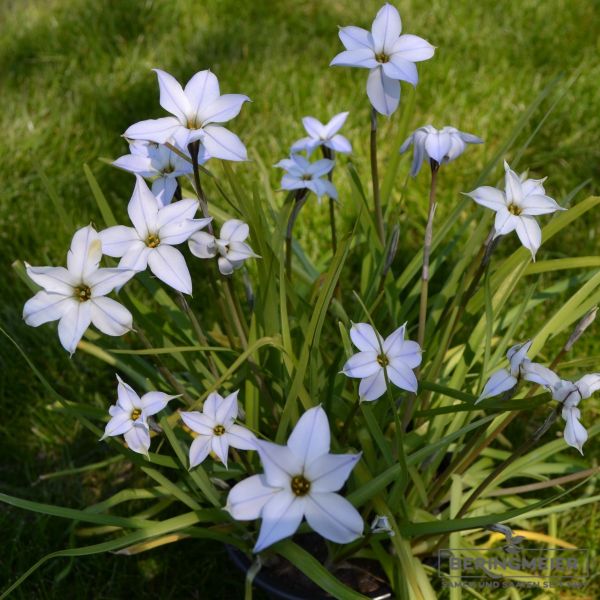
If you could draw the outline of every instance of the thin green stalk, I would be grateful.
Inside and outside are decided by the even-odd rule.
[[[331,233],[332,254],[335,255],[337,248],[337,237],[335,217],[335,201],[333,198],[329,198],[329,209]],[[330,160],[335,160],[335,152],[326,146],[322,146],[323,157]],[[334,168],[327,174],[329,182],[332,182]]]
[[[192,161],[195,191],[198,198],[203,215],[205,218],[209,218],[208,203],[201,184],[199,169],[198,158],[200,143],[198,140],[188,145],[188,150],[190,154]],[[213,234],[212,222],[210,222],[207,228],[209,233]]]
[[[377,231],[381,244],[385,247],[385,233],[383,219],[383,214],[381,205],[377,156],[377,111],[372,107],[371,116],[370,154],[371,162],[371,168],[373,195],[375,216]]]
[[[292,279],[292,237],[293,227],[301,209],[307,200],[308,194],[308,190],[306,189],[297,190],[294,196],[294,203],[289,218],[286,231],[286,271],[290,280]]]

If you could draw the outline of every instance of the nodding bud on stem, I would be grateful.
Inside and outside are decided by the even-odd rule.
[[[432,173],[436,173],[438,170],[440,166],[440,163],[434,159],[432,158],[430,158],[430,165]]]
[[[595,319],[598,310],[598,306],[594,306],[579,322],[576,326],[573,332],[564,346],[564,351],[570,351],[574,345],[583,334],[588,327],[592,324]]]
[[[399,226],[396,224],[393,229],[387,254],[382,273],[382,278],[385,278],[388,272],[391,267],[393,261],[397,250],[399,239]]]

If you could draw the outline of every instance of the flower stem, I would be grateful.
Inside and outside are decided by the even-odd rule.
[[[198,157],[200,144],[200,140],[188,144],[188,150],[192,159],[193,172],[195,189],[204,218],[209,218],[208,203],[201,184],[199,170]],[[212,221],[208,225],[207,229],[212,236],[213,233]]]
[[[335,255],[337,248],[337,238],[335,216],[335,201],[333,198],[329,198],[329,212],[330,218],[331,234],[332,254]],[[322,146],[323,157],[330,160],[334,160],[334,151],[329,148]],[[333,172],[333,168],[327,175],[329,181],[332,182]]]
[[[248,343],[245,328],[243,324],[243,314],[241,313],[241,309],[235,300],[235,291],[231,280],[229,277],[225,277],[224,294],[231,318],[242,346],[245,350],[248,346]]]
[[[377,158],[377,111],[372,107],[371,116],[371,130],[370,141],[371,167],[373,194],[375,215],[377,230],[380,241],[383,246],[385,243],[385,234],[383,220],[383,216],[380,197],[379,180]]]
[[[421,285],[420,305],[418,327],[418,344],[422,349],[425,341],[425,335],[427,311],[428,287],[430,275],[429,267],[433,233],[433,221],[436,208],[436,191],[437,175],[439,168],[437,161],[431,160],[431,181],[429,197],[429,208],[428,219],[425,231],[423,250],[423,260]]]
[[[288,221],[286,233],[286,271],[290,280],[292,279],[292,233],[294,224],[302,207],[305,203],[307,199],[308,193],[307,189],[298,190],[294,196],[294,203]]]

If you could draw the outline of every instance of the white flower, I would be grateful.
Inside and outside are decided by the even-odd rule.
[[[164,409],[168,402],[179,396],[171,396],[162,392],[154,391],[146,393],[140,398],[136,392],[117,375],[118,383],[117,391],[118,397],[117,403],[109,408],[109,413],[112,417],[107,424],[101,440],[111,436],[123,435],[129,448],[138,453],[147,455],[150,447],[150,433],[147,418]]]
[[[524,376],[525,368],[531,362],[526,355],[532,344],[532,340],[524,343],[513,346],[507,352],[507,357],[510,363],[510,370],[502,369],[494,373],[487,382],[475,403],[476,404],[487,398],[496,396],[513,388],[517,385],[518,379]]]
[[[255,450],[255,436],[247,429],[234,423],[238,413],[237,390],[225,398],[215,392],[211,393],[204,402],[203,411],[181,412],[181,417],[185,424],[198,435],[191,444],[189,455],[190,469],[203,462],[210,452],[214,453],[226,467],[229,446],[244,450]]]
[[[361,351],[348,359],[344,366],[342,371],[347,377],[360,378],[359,393],[364,400],[374,400],[385,394],[386,388],[385,370],[390,381],[400,388],[412,392],[416,392],[418,388],[418,383],[413,370],[419,366],[422,358],[420,345],[416,342],[404,339],[406,323],[397,329],[384,340],[381,336],[371,325],[364,323],[354,323],[350,331],[350,336],[354,345]]]
[[[163,206],[170,203],[178,186],[177,177],[193,173],[193,168],[191,162],[187,161],[165,146],[151,142],[136,141],[130,144],[130,154],[124,155],[120,157],[112,163],[114,166],[152,180],[152,192],[159,200]],[[206,156],[201,156],[199,160],[199,164],[206,162]]]
[[[258,256],[245,241],[249,234],[249,228],[247,224],[238,219],[230,219],[223,224],[218,238],[208,232],[198,231],[190,237],[188,243],[191,253],[198,257],[207,259],[212,258],[219,254],[218,263],[220,272],[224,275],[230,275],[242,266],[245,260]]]
[[[504,235],[516,230],[518,237],[525,248],[529,249],[534,260],[537,251],[541,244],[541,230],[534,217],[539,215],[553,213],[559,210],[566,210],[558,205],[554,200],[546,195],[542,184],[544,180],[523,179],[510,169],[509,165],[505,162],[505,193],[491,186],[482,186],[467,194],[477,203],[491,209],[496,212],[495,225],[496,236]]]
[[[105,296],[114,289],[122,286],[135,274],[135,270],[120,268],[99,268],[102,251],[102,245],[98,234],[90,225],[77,231],[73,237],[67,257],[67,267],[33,267],[26,264],[28,276],[43,289],[25,304],[22,316],[28,325],[35,327],[48,322],[59,320],[58,333],[62,346],[72,355],[86,330],[92,322],[102,333],[113,336],[122,335],[132,329],[132,315],[128,310],[116,301]]]
[[[401,146],[400,153],[404,153],[414,143],[414,152],[412,165],[410,174],[414,177],[418,174],[422,164],[426,157],[434,161],[439,165],[453,161],[465,151],[467,143],[476,144],[484,143],[482,139],[474,135],[460,131],[454,127],[446,126],[439,130],[430,125],[426,125],[414,131]]]
[[[587,399],[600,389],[600,373],[587,374],[574,382],[562,379],[555,373],[546,367],[535,363],[526,366],[524,376],[527,380],[541,385],[551,392],[552,398],[563,404],[562,416],[566,423],[564,434],[565,441],[568,445],[578,449],[583,454],[582,447],[588,437],[587,432],[579,421],[580,413],[578,406],[581,401]]]
[[[128,213],[134,227],[114,226],[100,232],[103,254],[114,257],[122,257],[118,267],[142,271],[148,266],[154,275],[168,285],[183,293],[192,294],[192,281],[186,262],[181,252],[173,247],[184,242],[194,233],[209,223],[212,218],[192,219],[198,207],[198,201],[190,199],[184,199],[163,207],[152,193],[142,177],[136,174],[136,183],[132,197],[128,206]]]
[[[259,440],[257,446],[265,472],[245,479],[233,487],[228,496],[226,510],[237,520],[263,519],[254,552],[259,552],[276,542],[293,534],[305,517],[312,529],[327,539],[339,543],[347,543],[359,537],[363,530],[363,522],[359,513],[349,502],[336,492],[341,489],[361,455],[343,454],[330,454],[330,432],[327,417],[321,406],[307,410],[298,421],[285,446]]]
[[[294,143],[291,148],[292,153],[306,151],[309,156],[318,146],[323,146],[339,153],[352,153],[352,147],[349,141],[345,137],[338,133],[346,120],[349,112],[344,112],[336,115],[325,125],[313,117],[308,116],[303,118],[303,124],[308,135]]]
[[[332,160],[324,159],[311,163],[304,157],[293,153],[290,158],[279,161],[275,166],[283,169],[287,172],[282,177],[281,185],[282,189],[287,190],[307,189],[316,194],[319,199],[325,194],[334,199],[337,199],[337,192],[335,186],[324,176],[331,171],[336,163]]]
[[[152,141],[157,143],[174,142],[177,146],[185,148],[191,143],[199,140],[209,156],[226,160],[239,161],[247,160],[247,152],[245,146],[236,135],[216,123],[224,123],[236,117],[239,113],[244,102],[249,101],[248,96],[237,94],[229,94],[221,95],[217,77],[207,70],[196,73],[183,89],[177,80],[169,74],[159,69],[153,69],[157,73],[160,90],[160,105],[174,116],[142,121],[130,126],[123,135],[128,139]]]
[[[331,62],[329,66],[350,66],[370,69],[367,85],[367,94],[376,111],[389,117],[398,107],[400,96],[400,80],[406,81],[416,86],[418,82],[418,75],[415,63],[429,59],[433,56],[435,48],[425,40],[415,35],[401,35],[401,20],[397,9],[389,4],[385,4],[378,12],[372,24],[371,32],[353,26],[340,28],[339,36],[346,50],[337,55]]]

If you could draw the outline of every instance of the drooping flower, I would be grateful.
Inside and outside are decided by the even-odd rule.
[[[453,161],[465,151],[467,144],[480,144],[484,141],[475,135],[463,132],[451,126],[446,126],[439,130],[430,125],[426,125],[414,131],[401,146],[400,153],[407,151],[410,146],[414,145],[413,161],[410,173],[413,177],[417,175],[425,158],[429,158],[439,165]]]
[[[415,35],[401,35],[401,20],[397,9],[389,4],[385,4],[378,12],[372,24],[371,32],[354,26],[340,28],[339,36],[346,50],[337,55],[331,62],[329,66],[346,66],[370,69],[367,84],[367,93],[372,105],[377,112],[389,116],[397,109],[400,97],[400,81],[406,81],[414,86],[418,84],[418,75],[415,63],[429,59],[433,56],[435,48],[425,40]]]
[[[541,230],[534,216],[553,213],[559,210],[566,210],[558,205],[555,200],[546,195],[542,180],[526,179],[519,177],[505,161],[505,192],[490,186],[482,186],[467,194],[477,203],[491,209],[496,212],[495,225],[495,236],[505,235],[515,230],[523,246],[531,251],[533,260],[541,243]]]
[[[583,455],[582,447],[588,437],[587,431],[579,421],[580,417],[579,403],[583,400],[590,398],[596,391],[600,390],[600,373],[587,374],[575,382],[562,379],[550,369],[539,364],[533,363],[526,366],[524,377],[529,381],[542,385],[552,394],[552,398],[563,404],[562,417],[566,423],[564,434],[565,441],[568,445],[578,449]]]
[[[100,232],[103,254],[114,257],[122,257],[119,266],[141,272],[148,266],[154,275],[168,285],[183,293],[191,294],[192,289],[191,277],[183,255],[174,246],[187,241],[190,236],[210,222],[211,218],[194,219],[199,202],[191,199],[184,199],[163,207],[158,199],[152,194],[143,178],[136,174],[136,184],[128,208],[128,213],[134,227],[114,226]]]
[[[176,178],[193,173],[193,168],[191,162],[187,161],[164,145],[151,142],[136,141],[130,144],[130,154],[124,155],[115,160],[112,164],[117,167],[143,177],[152,181],[152,192],[160,202],[164,206],[170,203],[177,188],[178,182]],[[199,164],[206,162],[207,157],[203,156],[199,158]]]
[[[211,393],[204,402],[203,411],[181,412],[181,418],[190,429],[198,434],[190,446],[189,459],[190,469],[203,462],[210,452],[214,453],[226,467],[229,446],[244,450],[254,450],[256,437],[248,429],[234,423],[238,413],[238,390],[224,398],[215,392]]]
[[[336,115],[325,125],[313,117],[308,116],[303,118],[303,124],[308,136],[300,139],[293,144],[291,148],[291,153],[297,153],[305,150],[309,157],[315,149],[322,146],[334,151],[347,154],[352,152],[352,147],[347,138],[338,133],[345,122],[349,112],[344,112]]]
[[[228,496],[226,510],[237,520],[252,520],[261,518],[262,522],[258,539],[253,552],[259,552],[276,542],[293,534],[305,517],[312,529],[327,539],[339,543],[348,543],[359,537],[363,530],[363,521],[357,510],[344,498],[336,492],[341,489],[361,455],[345,454],[330,454],[330,431],[326,412],[319,406],[306,411],[299,420],[289,438],[286,447],[258,439],[256,444],[265,473],[246,478],[233,487]]]
[[[173,76],[159,69],[153,69],[157,73],[160,92],[160,105],[174,116],[142,121],[130,126],[123,135],[129,139],[150,141],[161,144],[171,140],[177,147],[185,148],[194,141],[199,141],[209,156],[225,160],[238,161],[248,160],[245,146],[235,134],[218,124],[227,122],[238,115],[244,102],[249,101],[248,96],[237,94],[229,94],[221,95],[217,77],[208,70],[197,72],[183,88]]]
[[[334,160],[322,159],[311,163],[304,157],[293,153],[290,158],[279,161],[275,166],[283,169],[287,172],[283,175],[281,182],[282,189],[287,190],[307,189],[316,194],[319,199],[324,195],[328,195],[330,198],[337,199],[337,191],[334,185],[325,177],[333,168],[335,164]]]
[[[169,401],[179,396],[169,396],[162,392],[154,391],[146,393],[141,397],[126,383],[117,375],[118,384],[117,389],[118,398],[116,404],[109,408],[110,419],[105,428],[105,432],[101,439],[111,436],[123,435],[128,446],[131,450],[141,454],[147,455],[150,447],[150,433],[147,418],[164,409]]]
[[[204,231],[198,231],[191,236],[188,242],[191,253],[200,258],[209,259],[219,255],[218,264],[220,272],[224,275],[231,275],[233,271],[240,268],[246,259],[258,257],[245,241],[249,235],[249,226],[239,219],[232,219],[225,222],[222,226],[218,238],[214,235]]]
[[[404,339],[406,323],[397,329],[384,340],[381,336],[369,323],[354,323],[350,331],[351,340],[360,351],[348,359],[342,370],[347,377],[360,378],[359,393],[362,399],[370,401],[378,398],[384,394],[386,390],[385,371],[391,382],[401,389],[412,392],[417,392],[418,384],[414,371],[421,363],[421,348],[417,342]]]
[[[33,267],[27,264],[26,268],[28,276],[43,289],[25,303],[23,317],[28,325],[35,327],[48,322],[59,320],[58,333],[62,346],[72,355],[86,330],[92,322],[102,333],[113,336],[122,335],[132,329],[132,315],[128,310],[116,301],[106,297],[111,291],[122,286],[136,274],[134,270],[122,268],[98,268],[102,255],[102,245],[98,234],[90,225],[77,231],[73,237],[67,257],[67,267]]]
[[[496,396],[513,388],[517,385],[519,379],[523,377],[527,366],[531,362],[526,355],[532,344],[532,340],[527,342],[513,346],[507,351],[507,355],[510,365],[510,369],[501,369],[492,374],[475,403],[476,404],[487,398]]]

